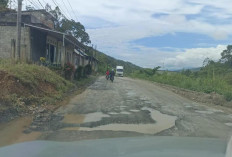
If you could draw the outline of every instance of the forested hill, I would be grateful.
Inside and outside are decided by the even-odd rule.
[[[124,73],[127,75],[137,70],[143,69],[142,68],[136,65],[129,62],[128,62],[121,60],[116,59],[103,53],[99,51],[96,51],[95,49],[94,53],[96,57],[100,62],[98,68],[99,66],[98,71],[101,73],[106,73],[104,72],[108,69],[106,68],[110,69],[114,68],[115,69],[117,65],[120,66],[124,66]],[[92,56],[92,52],[90,51],[86,53],[89,55]]]

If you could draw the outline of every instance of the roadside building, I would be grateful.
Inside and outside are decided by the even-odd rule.
[[[99,60],[98,60],[94,57],[90,56],[89,58],[90,62],[90,64],[92,68],[95,72],[98,70],[98,66]]]
[[[50,64],[60,66],[64,66],[64,64],[69,62],[75,65],[76,69],[79,65],[84,66],[89,63],[88,55],[84,52],[85,50],[81,44],[76,38],[71,35],[66,34],[55,30],[54,25],[55,18],[49,13],[44,10],[34,10],[30,11],[22,11],[21,46],[20,59],[31,62],[36,63],[40,62],[40,57],[46,58],[46,62]],[[0,58],[8,58],[15,59],[17,55],[16,52],[16,39],[17,31],[16,26],[17,12],[13,11],[0,12]]]

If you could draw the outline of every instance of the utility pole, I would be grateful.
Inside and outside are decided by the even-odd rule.
[[[18,0],[18,5],[17,20],[17,59],[20,60],[21,54],[20,55],[21,45],[21,18],[22,4],[22,0]]]
[[[11,1],[13,0],[10,0],[9,3],[9,7],[11,10]]]
[[[95,45],[95,57],[96,59],[97,51],[97,45]]]
[[[94,52],[94,46],[93,48],[94,45],[92,43],[92,52],[91,63],[93,66],[93,62]]]

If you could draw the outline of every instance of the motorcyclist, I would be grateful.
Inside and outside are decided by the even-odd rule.
[[[115,74],[114,69],[112,69],[112,71],[110,73],[110,80],[113,82]]]
[[[108,69],[107,68],[106,75],[106,79],[108,80],[110,73]]]

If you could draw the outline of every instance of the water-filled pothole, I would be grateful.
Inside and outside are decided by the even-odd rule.
[[[164,114],[156,110],[149,108],[144,107],[142,110],[147,110],[150,112],[150,116],[156,121],[156,123],[150,124],[114,124],[116,123],[112,124],[103,125],[95,127],[90,128],[88,127],[67,128],[64,130],[74,130],[91,131],[102,130],[102,131],[106,130],[117,131],[128,131],[141,133],[148,134],[154,134],[159,132],[170,128],[174,126],[176,121],[177,117]]]
[[[225,125],[232,127],[232,123],[225,123]]]
[[[71,114],[65,115],[63,121],[61,122],[67,123],[78,124],[92,122],[96,122],[102,120],[102,118],[106,117],[110,117],[109,115],[105,114],[104,114],[101,112],[94,112],[96,113],[82,114]]]

